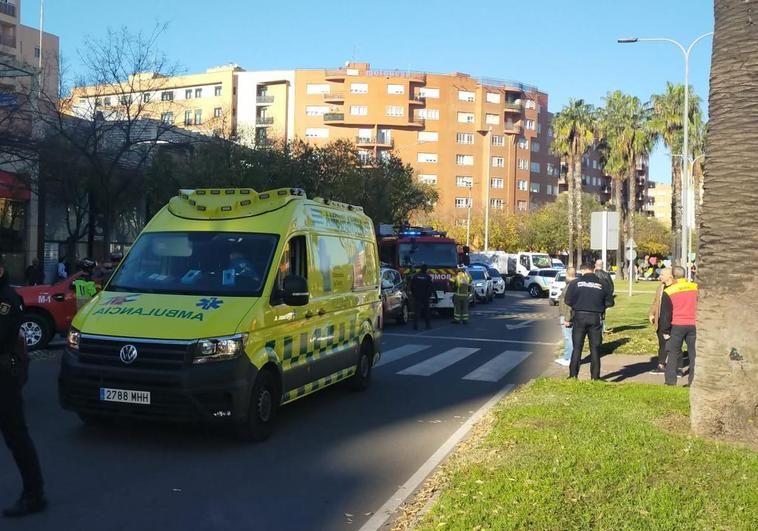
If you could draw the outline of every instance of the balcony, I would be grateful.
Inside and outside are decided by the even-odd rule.
[[[258,95],[256,98],[256,103],[259,104],[270,104],[274,102],[274,98],[273,96],[263,95]]]
[[[329,93],[323,94],[323,101],[327,103],[332,103],[339,104],[344,103],[345,95],[342,91],[337,93]]]
[[[412,105],[425,105],[425,103],[426,97],[421,95],[415,94],[414,96],[413,93],[410,97],[409,102]]]
[[[506,121],[504,124],[504,132],[507,134],[521,134],[522,130],[522,123],[519,119],[519,121]]]
[[[339,69],[334,69],[330,70],[325,70],[325,81],[341,82],[345,80],[346,74],[345,70]]]
[[[15,35],[6,33],[0,33],[0,46],[12,48],[16,49],[16,42]]]
[[[409,119],[409,126],[414,127],[424,128],[425,124],[425,118],[413,117]]]
[[[331,113],[326,113],[323,115],[323,119],[325,123],[333,122],[337,122],[339,123],[344,122],[344,113],[339,113],[329,112]]]
[[[506,101],[504,105],[505,107],[505,112],[507,113],[511,112],[520,113],[522,112],[522,103],[519,101],[510,102]]]
[[[256,126],[269,126],[273,124],[274,122],[274,117],[258,116],[256,118]]]
[[[382,137],[375,137],[357,136],[355,140],[355,144],[360,147],[371,147],[392,148],[394,145],[394,140],[390,138]]]
[[[11,4],[0,1],[0,14],[6,15],[10,17],[16,17],[16,8],[15,4]]]

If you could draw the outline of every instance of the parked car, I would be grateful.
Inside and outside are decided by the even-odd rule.
[[[383,322],[393,319],[399,324],[406,324],[409,320],[409,301],[406,289],[406,284],[398,271],[390,268],[381,268],[381,278],[382,288],[381,293],[383,313]]]
[[[505,287],[506,289],[505,281],[500,273],[497,269],[493,267],[489,267],[488,271],[493,281],[493,289],[495,296],[500,297],[505,297]]]
[[[559,300],[562,293],[566,286],[566,271],[560,271],[556,276],[553,282],[550,287],[549,298],[550,304],[555,306],[559,304]]]
[[[552,268],[557,269],[566,269],[565,265],[561,260],[556,258],[552,258],[551,260],[552,266]]]
[[[491,302],[494,298],[494,285],[493,280],[489,273],[487,268],[478,266],[468,267],[469,276],[471,275],[474,294],[476,299],[486,303]]]
[[[524,281],[527,290],[531,296],[537,298],[547,294],[559,271],[558,269],[541,269],[530,271]]]

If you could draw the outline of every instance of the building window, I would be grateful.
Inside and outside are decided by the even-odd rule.
[[[367,94],[368,92],[368,84],[366,83],[351,83],[350,88],[350,92],[353,94]]]
[[[437,175],[431,174],[419,174],[418,177],[419,182],[430,185],[436,185],[437,183]]]
[[[173,91],[165,91],[161,93],[161,101],[173,101],[174,97],[174,95]]]
[[[383,161],[387,161],[389,160],[391,155],[389,150],[379,150],[378,153],[378,160]]]
[[[305,111],[307,116],[322,116],[329,111],[329,106],[314,106],[310,105],[306,107]]]
[[[329,84],[324,84],[308,83],[306,86],[306,93],[310,95],[329,94],[330,92],[330,88]]]
[[[388,84],[387,87],[387,93],[391,95],[401,95],[405,93],[405,89],[404,85],[394,84]]]
[[[530,191],[533,193],[539,193],[540,191],[540,184],[535,182],[532,182],[530,186]]]
[[[185,99],[192,99],[192,89],[186,89],[185,92]]]
[[[458,112],[457,114],[457,118],[459,123],[466,123],[470,124],[475,122],[475,117],[474,113],[462,112]]]
[[[467,188],[472,186],[473,184],[473,180],[471,176],[456,176],[456,186],[459,187]]]
[[[540,171],[540,163],[536,162],[531,162],[530,171],[533,173],[539,173]]]
[[[142,95],[142,99],[143,103],[147,103],[149,102],[151,98],[151,94],[149,93],[145,93]]]
[[[111,106],[111,98],[109,97],[104,97],[103,100],[103,105],[106,106]]]
[[[404,108],[401,106],[387,106],[386,109],[386,115],[392,117],[400,117],[404,116]]]
[[[417,153],[417,162],[422,163],[437,163],[438,157],[436,153]]]
[[[598,161],[593,159],[592,164],[593,169],[598,169]]]
[[[466,166],[473,166],[474,164],[474,156],[472,155],[467,155],[457,154],[456,157],[456,163],[457,165]]]
[[[490,206],[494,209],[503,209],[504,205],[504,199],[494,198],[490,200]]]
[[[538,134],[541,134],[542,127],[542,123],[541,122],[537,122],[537,129],[536,129]]]
[[[456,143],[461,144],[474,144],[474,135],[470,133],[457,133],[456,138]]]
[[[547,163],[546,166],[546,171],[549,176],[552,176],[555,169],[553,164],[549,163]]]
[[[500,135],[493,135],[491,138],[491,142],[493,146],[497,146],[501,147],[504,146],[504,136]]]
[[[202,88],[196,88],[195,90],[194,97],[197,98],[201,98],[202,96]]]
[[[161,114],[161,122],[165,124],[169,125],[173,124],[174,119],[173,117],[173,113],[171,112],[165,112]]]
[[[456,218],[455,221],[455,226],[460,227],[464,227],[468,226],[468,219],[466,218]]]
[[[419,131],[417,137],[417,142],[438,142],[438,132],[424,131]]]
[[[215,108],[214,109],[214,118],[221,118],[222,114],[222,109],[221,107],[217,107]]]
[[[218,97],[222,95],[222,86],[220,85],[216,85],[218,86],[214,86],[214,96]]]
[[[195,110],[194,115],[195,125],[199,125],[202,124],[202,110],[199,109]]]
[[[119,100],[121,105],[127,106],[132,104],[133,100],[131,95],[123,95],[125,96],[121,96]]]
[[[439,109],[421,109],[417,111],[417,117],[422,119],[431,120],[439,120]]]
[[[354,105],[350,107],[350,114],[356,116],[367,116],[368,114],[368,106],[358,105]]]
[[[471,205],[470,204],[469,198],[465,197],[456,197],[455,200],[455,208],[467,208]]]
[[[306,138],[329,138],[329,128],[305,128],[305,134]]]
[[[360,162],[361,163],[365,165],[365,164],[369,164],[371,162],[372,156],[371,151],[365,150],[359,150],[358,153],[358,158]]]
[[[528,186],[528,184],[526,180],[518,180],[518,190],[522,191],[526,191]]]
[[[492,166],[495,167],[504,167],[504,163],[505,161],[504,157],[501,157],[495,156],[493,157],[492,158]]]
[[[552,189],[553,188],[552,185],[548,184],[546,186],[546,193],[547,195],[551,195],[553,194]]]
[[[498,93],[487,92],[486,95],[486,101],[489,103],[499,104],[501,100],[501,95]]]
[[[533,140],[531,151],[534,152],[539,152],[540,150],[540,145],[538,142],[534,142]]]
[[[535,122],[536,121],[527,119],[525,122],[525,125],[526,129],[530,130],[534,130],[536,126]]]
[[[527,99],[525,104],[525,108],[528,109],[535,109],[536,107],[536,103],[534,100],[528,99]]]
[[[459,90],[458,93],[458,97],[459,101],[474,102],[475,100],[475,94],[474,92]]]
[[[527,159],[518,159],[517,166],[518,170],[527,170],[529,167],[529,163]]]
[[[529,143],[528,139],[524,137],[520,137],[518,143],[518,148],[528,150],[529,148]]]
[[[485,120],[486,124],[495,125],[499,125],[500,121],[499,115],[495,114],[487,113],[485,117]]]
[[[503,189],[504,187],[504,179],[502,178],[492,178],[491,181],[491,187],[494,189]]]
[[[420,98],[431,99],[439,99],[439,88],[434,88],[420,87],[418,93]]]
[[[522,200],[518,200],[520,201],[517,201],[517,209],[520,211],[526,211],[527,209],[527,202]]]
[[[192,125],[192,111],[188,110],[186,112],[185,110],[184,120],[184,124],[187,125]]]

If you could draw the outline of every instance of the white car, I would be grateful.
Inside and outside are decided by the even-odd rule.
[[[557,269],[566,269],[565,265],[561,260],[556,258],[552,258],[551,260],[552,268]]]
[[[566,275],[565,271],[560,271],[556,276],[550,288],[549,293],[549,300],[550,304],[555,306],[559,304],[559,300],[562,293],[566,286]]]
[[[527,290],[532,297],[537,298],[542,296],[548,293],[551,286],[560,270],[556,269],[536,269],[529,272],[529,273],[524,280],[524,284]]]
[[[468,268],[468,272],[472,279],[474,292],[476,299],[485,303],[491,302],[494,298],[494,287],[492,278],[485,267],[474,266]]]
[[[493,267],[489,267],[488,270],[493,282],[493,291],[495,296],[500,297],[505,297],[505,281],[500,273],[497,269]]]

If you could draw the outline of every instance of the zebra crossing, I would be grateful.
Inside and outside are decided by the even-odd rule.
[[[401,376],[411,376],[430,377],[454,366],[460,362],[471,358],[476,354],[481,352],[481,348],[471,347],[455,347],[446,349],[441,352],[429,352],[433,345],[423,344],[406,344],[383,353],[375,368],[397,363],[416,354],[423,353],[428,354],[424,359],[396,371],[395,374]],[[462,377],[463,380],[469,381],[495,383],[501,380],[530,356],[533,352],[518,350],[506,350],[492,357],[488,355],[481,365]]]

